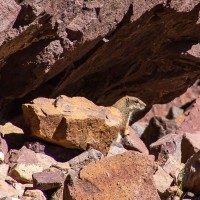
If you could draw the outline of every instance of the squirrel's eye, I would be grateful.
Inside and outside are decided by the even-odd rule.
[[[140,102],[137,100],[134,101],[136,104]]]

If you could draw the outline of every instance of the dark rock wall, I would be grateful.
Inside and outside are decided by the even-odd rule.
[[[8,0],[0,3],[0,9],[4,11],[0,13],[1,24],[0,29],[0,102],[1,115],[7,112],[14,104],[16,107],[16,98],[20,102],[28,101],[39,96],[54,97],[63,94],[70,96],[84,96],[100,105],[112,105],[114,101],[127,94],[139,97],[150,106],[155,103],[166,103],[182,93],[200,77],[199,43],[200,35],[199,17],[200,1],[190,0],[186,1],[176,0],[171,1],[157,0],[142,1],[130,0],[123,1],[119,0],[83,0],[33,1],[28,0],[20,1]]]

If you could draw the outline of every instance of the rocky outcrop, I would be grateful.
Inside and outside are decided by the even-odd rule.
[[[70,96],[84,96],[91,100],[99,105],[110,105],[125,94],[137,96],[150,106],[155,103],[163,103],[171,100],[186,90],[200,76],[199,59],[198,51],[200,47],[198,43],[200,30],[198,24],[199,2],[190,0],[184,3],[180,1],[167,1],[163,0],[143,1],[130,0],[123,2],[119,0],[99,1],[77,1],[61,0],[54,2],[47,0],[41,1],[16,1],[0,2],[0,8],[5,11],[1,15],[0,60],[1,76],[0,83],[1,87],[0,98],[1,117],[9,117],[20,103],[39,96],[53,97],[63,94]]]
[[[117,136],[120,130],[122,123],[121,113],[117,109],[110,107],[109,108],[103,107],[99,107],[94,104],[90,101],[86,99],[81,97],[77,97],[71,98],[64,96],[59,96],[56,100],[52,99],[39,98],[34,100],[31,104],[27,104],[23,105],[24,116],[27,124],[30,127],[32,135],[36,136],[45,140],[53,143],[58,144],[67,148],[72,148],[81,149],[85,150],[89,148],[94,148],[101,151],[105,154],[107,153],[112,142]]]
[[[160,199],[156,191],[155,186],[153,182],[153,161],[150,157],[143,155],[139,153],[129,152],[125,152],[125,153],[107,158],[102,159],[94,163],[90,163],[81,170],[79,177],[75,176],[74,174],[70,174],[67,183],[66,181],[65,199],[71,200],[72,199],[92,199],[96,200],[111,199],[155,199],[155,200]]]

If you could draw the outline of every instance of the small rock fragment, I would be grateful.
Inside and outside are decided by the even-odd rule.
[[[141,137],[143,134],[148,124],[144,122],[136,121],[138,122],[136,122],[132,125],[131,126],[131,127],[135,132],[138,136],[139,137]]]
[[[40,166],[36,164],[28,164],[21,163],[17,164],[10,169],[9,174],[12,177],[16,180],[24,183],[31,183],[33,182],[32,177],[33,174],[38,172],[42,172],[43,171],[43,167]]]
[[[162,169],[173,178],[176,183],[177,183],[178,179],[178,175],[179,175],[184,166],[183,165],[185,164],[181,164],[176,161],[172,155],[168,155],[168,156],[165,163],[162,165]]]
[[[104,157],[102,153],[101,152],[94,149],[89,149],[91,150],[86,151],[72,159],[68,162],[71,168],[72,169],[77,172],[79,172],[83,167],[92,162],[102,159]]]
[[[121,154],[127,151],[123,146],[123,145],[117,142],[118,141],[113,141],[110,147],[110,149],[107,155],[107,157],[112,156],[119,154]]]
[[[13,133],[18,134],[24,134],[24,131],[20,128],[16,126],[9,122],[3,125],[0,125],[0,132],[1,132],[3,136],[10,134],[15,134]]]
[[[164,156],[168,155],[172,155],[177,162],[180,163],[181,163],[181,157],[182,153],[181,148],[182,136],[183,138],[182,134],[169,134],[155,142],[150,145],[150,153],[154,155],[155,155],[156,159],[162,158]]]
[[[7,176],[9,168],[9,165],[7,164],[0,164],[0,180],[5,180]]]
[[[34,187],[43,191],[45,190],[49,190],[61,187],[63,185],[64,181],[64,177],[62,173],[58,171],[56,172],[44,172],[46,171],[38,173],[33,174],[33,183]]]
[[[175,119],[182,114],[183,114],[184,110],[176,106],[172,106],[169,111],[169,112],[166,117],[166,118],[171,119]]]
[[[18,198],[19,194],[17,190],[15,189],[10,185],[4,181],[2,180],[0,180],[0,199],[6,198],[9,197],[13,197]]]
[[[200,133],[192,133],[194,134],[189,133],[185,133],[183,137],[182,144],[182,162],[185,163],[186,163],[189,158],[194,154],[200,150]]]
[[[30,200],[34,200],[34,199],[41,200],[46,200],[46,198],[44,194],[41,190],[35,189],[31,190],[26,190],[23,197],[22,196],[22,200],[29,200],[28,198],[25,197],[30,197],[31,199]]]
[[[146,146],[143,141],[142,141],[131,127],[128,127],[129,133],[129,135],[128,135],[122,139],[122,143],[125,149],[138,151],[140,152],[148,155],[149,153],[149,152]]]
[[[157,189],[160,195],[160,196],[165,197],[167,189],[169,188],[173,180],[173,178],[169,175],[159,166],[158,167],[158,168],[155,174],[153,175],[156,186]]]
[[[64,186],[63,186],[59,188],[51,195],[51,200],[63,200],[63,196]]]
[[[147,147],[149,147],[150,144],[155,142],[159,139],[169,134],[175,133],[175,132],[178,127],[178,126],[175,120],[170,120],[164,117],[159,116],[155,116],[150,120],[149,124],[145,130],[141,138],[143,140]]]

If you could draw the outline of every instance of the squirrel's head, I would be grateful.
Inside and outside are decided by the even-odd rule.
[[[140,111],[145,109],[146,105],[144,102],[137,98],[136,97],[126,96],[125,99],[126,97],[125,101],[126,99],[126,105],[129,109],[131,111]]]

